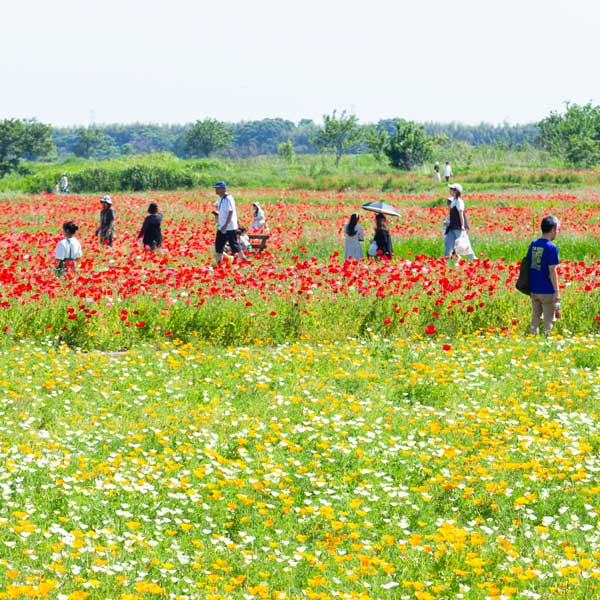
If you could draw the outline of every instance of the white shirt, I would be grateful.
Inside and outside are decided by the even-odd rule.
[[[459,212],[464,212],[464,203],[461,197],[453,198],[455,197],[453,197],[450,203],[450,208],[457,208]]]
[[[71,238],[66,238],[57,243],[55,255],[56,260],[73,260],[81,258],[82,254],[81,246],[79,240],[73,237]]]
[[[264,226],[266,222],[264,212],[263,210],[259,208],[254,216],[253,221],[250,227],[250,229],[259,229]]]
[[[227,231],[238,229],[238,223],[235,202],[234,198],[230,195],[226,193],[218,202],[218,228],[221,229],[225,226],[230,210],[233,213],[227,227]]]
[[[451,166],[450,164],[445,164],[444,167],[444,175],[445,177],[449,177],[452,175],[452,171]]]

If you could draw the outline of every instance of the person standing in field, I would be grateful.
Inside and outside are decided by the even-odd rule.
[[[82,255],[82,249],[79,241],[74,237],[79,228],[73,221],[67,221],[63,223],[62,230],[65,238],[57,244],[55,251],[55,258],[56,262],[55,269],[56,276],[64,275],[68,269],[75,267],[75,263]]]
[[[225,245],[228,243],[234,259],[239,255],[243,260],[247,259],[239,244],[237,235],[238,223],[235,200],[227,191],[227,185],[224,181],[220,181],[214,184],[215,192],[219,198],[217,202],[217,230],[215,238],[215,256],[217,264],[222,263]]]
[[[345,241],[344,246],[344,260],[352,259],[359,260],[363,258],[363,254],[361,242],[363,242],[365,238],[363,228],[358,224],[359,218],[359,214],[353,213],[344,228],[344,237]]]
[[[447,201],[449,210],[448,218],[445,222],[444,240],[445,252],[444,256],[448,258],[453,254],[456,241],[460,236],[467,233],[469,228],[465,212],[464,202],[462,198],[462,186],[457,183],[449,185],[450,195]],[[471,260],[476,259],[472,251],[466,256]]]
[[[532,313],[530,331],[533,335],[538,333],[543,315],[545,336],[551,335],[554,318],[559,314],[560,301],[559,282],[557,268],[559,261],[558,247],[553,243],[558,233],[560,222],[554,215],[544,216],[541,222],[541,228],[542,236],[530,245],[528,255],[530,262],[530,282]]]
[[[263,229],[268,230],[266,223],[265,213],[261,206],[257,201],[252,204],[253,208],[253,220],[249,228],[250,231],[257,231]]]
[[[435,165],[434,166],[434,182],[437,183],[441,181],[440,171],[440,167],[439,162],[436,161]]]
[[[68,193],[68,179],[66,173],[62,173],[62,175],[60,181],[60,189],[62,193]]]
[[[153,202],[149,204],[147,211],[148,215],[144,221],[141,229],[136,239],[142,238],[144,248],[153,251],[161,247],[163,242],[161,226],[163,215],[159,212],[158,205]]]
[[[452,169],[449,161],[446,161],[445,165],[444,166],[444,178],[447,183],[450,179],[452,175]]]
[[[386,257],[387,259],[391,259],[393,254],[393,248],[385,214],[380,213],[376,213],[375,218],[375,229],[374,238],[369,251],[369,255],[378,257],[379,258]]]
[[[102,197],[101,201],[102,208],[100,214],[100,221],[99,226],[94,234],[99,237],[99,241],[101,245],[106,245],[112,247],[114,235],[114,227],[115,213],[110,196],[106,195]]]

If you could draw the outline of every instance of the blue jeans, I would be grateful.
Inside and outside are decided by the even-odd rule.
[[[461,236],[462,230],[460,229],[450,229],[445,232],[444,238],[445,252],[444,257],[450,257],[453,253],[456,240]],[[472,254],[467,256],[471,261],[476,257]]]

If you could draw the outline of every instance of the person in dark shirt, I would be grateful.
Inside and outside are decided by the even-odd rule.
[[[99,237],[100,244],[103,245],[112,246],[114,237],[114,227],[115,213],[110,196],[106,195],[101,200],[102,208],[100,215],[100,222],[99,226],[96,230],[95,235]]]
[[[375,219],[376,226],[375,228],[374,241],[377,247],[376,256],[380,258],[384,256],[391,260],[393,251],[392,247],[392,243],[388,228],[386,216],[380,213],[377,213]]]
[[[158,211],[158,205],[154,202],[149,204],[148,209],[148,215],[145,219],[137,238],[138,239],[142,238],[143,244],[145,249],[154,250],[162,246],[162,237],[161,224],[163,216]]]

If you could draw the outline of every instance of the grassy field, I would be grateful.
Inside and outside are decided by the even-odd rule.
[[[234,190],[242,223],[249,221],[251,202],[263,203],[271,235],[266,253],[245,264],[213,265],[213,190],[114,194],[118,230],[114,249],[99,247],[94,237],[99,208],[98,196],[4,194],[0,219],[0,423],[0,598],[55,598],[61,600],[226,599],[469,600],[495,598],[561,598],[587,600],[600,594],[600,314],[599,205],[596,187],[478,190],[465,186],[475,263],[441,259],[445,185],[436,188],[423,177],[423,191],[404,193],[366,189],[313,191],[257,187]],[[513,290],[519,261],[543,214],[559,215],[563,314],[551,339],[528,336],[529,300]],[[392,221],[393,261],[343,262],[342,226],[361,204],[380,197],[399,208],[402,217]],[[53,251],[65,219],[76,219],[85,256],[64,278],[55,278]],[[162,253],[145,252],[135,239],[150,200],[158,202],[164,215],[165,246]],[[372,216],[363,212],[363,225],[370,236]],[[594,172],[567,176],[595,178]]]

